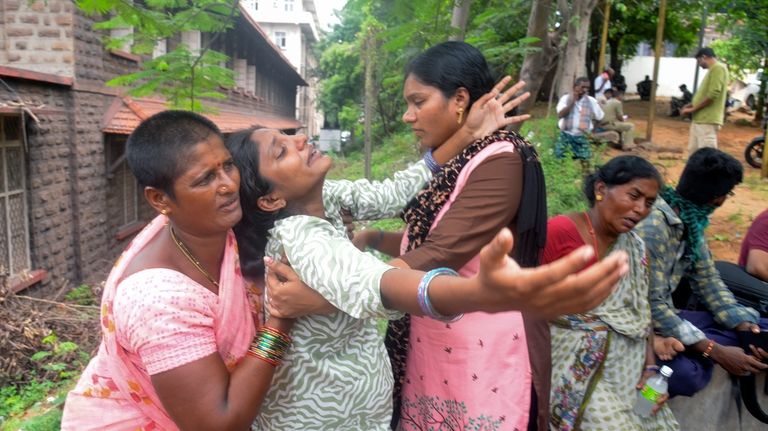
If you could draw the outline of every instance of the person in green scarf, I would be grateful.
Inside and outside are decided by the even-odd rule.
[[[768,329],[768,321],[758,318],[757,311],[739,304],[720,278],[703,232],[709,223],[709,216],[733,194],[733,188],[743,180],[742,165],[732,156],[714,148],[701,148],[691,155],[675,188],[669,187],[662,189],[651,213],[635,230],[645,242],[649,256],[651,309],[656,333],[664,337],[673,337],[681,341],[686,350],[679,354],[673,351],[655,353],[663,359],[657,364],[670,366],[674,371],[669,383],[670,396],[681,395],[691,396],[706,386],[712,377],[713,363],[718,363],[727,371],[738,376],[761,372],[768,367],[761,359],[768,359],[768,352],[752,347],[748,353],[740,347],[737,331],[760,332],[761,328]],[[703,303],[704,311],[676,310],[672,296],[684,279],[688,281],[693,294]]]

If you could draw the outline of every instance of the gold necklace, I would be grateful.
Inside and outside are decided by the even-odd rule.
[[[170,223],[168,225],[171,238],[177,247],[188,260],[195,266],[197,270],[201,272],[218,290],[220,284],[205,270],[200,262],[196,259],[185,245],[180,241],[176,235],[174,230]]]

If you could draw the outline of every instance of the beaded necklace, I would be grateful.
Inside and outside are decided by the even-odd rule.
[[[190,251],[182,241],[178,239],[173,228],[170,223],[168,225],[171,238],[177,247],[182,253],[193,265],[203,275],[218,289],[220,284],[205,270],[200,262]]]

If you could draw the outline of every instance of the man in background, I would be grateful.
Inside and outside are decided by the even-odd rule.
[[[723,124],[727,94],[727,87],[729,80],[729,74],[726,66],[718,61],[714,52],[709,46],[701,49],[696,53],[695,57],[699,66],[708,70],[700,86],[693,97],[692,103],[685,106],[681,109],[681,115],[692,114],[692,122],[689,134],[689,141],[687,150],[689,155],[701,148],[708,147],[717,148],[717,133]]]
[[[579,77],[575,80],[572,92],[564,95],[559,100],[557,106],[558,118],[558,126],[561,131],[555,147],[555,154],[557,158],[562,158],[568,151],[573,158],[582,160],[584,165],[587,165],[592,156],[590,144],[588,136],[593,129],[593,121],[602,119],[604,114],[596,100],[588,94],[590,87],[589,79],[585,77]]]
[[[606,98],[604,93],[608,90],[612,89],[612,84],[611,80],[615,73],[612,68],[606,67],[602,73],[595,78],[594,82],[595,98],[598,102],[603,103]]]
[[[626,117],[623,111],[623,104],[622,104],[624,93],[617,90],[609,89],[604,92],[606,101],[601,105],[604,112],[604,116],[602,120],[598,122],[598,127],[607,130],[615,131],[619,133],[621,140],[621,151],[629,151],[635,148],[634,139],[634,131],[635,127],[633,123],[625,121]]]

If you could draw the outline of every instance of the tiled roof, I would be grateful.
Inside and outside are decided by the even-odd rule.
[[[135,129],[141,121],[154,114],[168,109],[166,102],[160,99],[135,99],[128,97],[117,98],[105,114],[102,124],[102,132],[107,133],[128,135]],[[202,114],[215,123],[223,133],[229,133],[254,126],[258,126],[279,129],[296,129],[302,127],[301,123],[293,118],[269,116],[248,111],[229,108],[221,108],[215,113]]]

